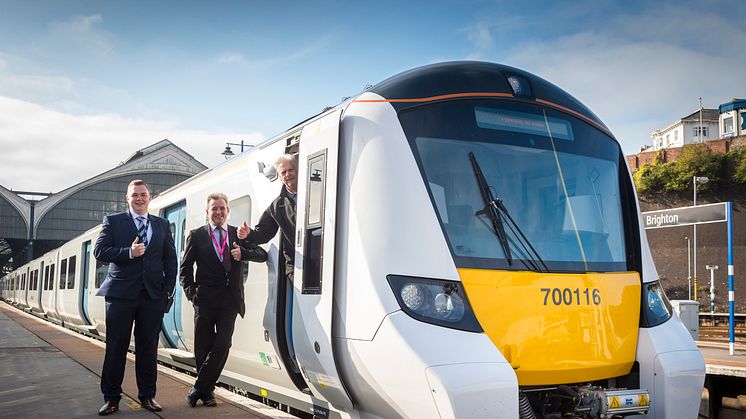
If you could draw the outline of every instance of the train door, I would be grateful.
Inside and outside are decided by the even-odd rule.
[[[184,350],[188,350],[185,343],[181,337],[184,333],[182,321],[182,309],[184,294],[177,275],[176,285],[174,291],[174,301],[169,311],[164,315],[163,322],[163,334],[167,342],[170,347]],[[180,265],[182,253],[185,242],[186,202],[181,202],[165,210],[165,217],[169,223],[177,254],[177,263]]]
[[[335,363],[332,334],[333,306],[334,256],[337,185],[337,167],[341,110],[337,110],[304,127],[300,141],[298,168],[298,187],[295,274],[294,290],[295,302],[293,309],[293,338],[296,357],[313,395],[332,404],[338,409],[349,410],[353,404],[343,385]]]
[[[79,310],[81,318],[86,325],[92,325],[88,311],[89,303],[89,289],[91,289],[89,282],[90,276],[91,241],[89,240],[83,243],[81,253],[81,267],[80,290],[80,294],[78,299],[79,303]]]

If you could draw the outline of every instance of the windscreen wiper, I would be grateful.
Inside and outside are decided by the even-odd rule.
[[[500,201],[494,198],[473,152],[469,152],[469,157],[485,207],[476,213],[476,215],[487,215],[492,224],[493,230],[498,238],[501,245],[508,264],[512,266],[512,257],[509,243],[504,228],[504,220],[502,215],[499,211],[496,203]]]
[[[487,215],[491,221],[494,231],[498,238],[504,251],[508,264],[512,266],[512,258],[509,241],[504,228],[506,217],[509,222],[508,226],[517,240],[511,240],[511,242],[516,243],[523,249],[522,253],[525,259],[524,264],[529,268],[535,271],[540,271],[549,272],[549,269],[518,225],[511,216],[501,199],[494,197],[490,188],[484,176],[473,152],[469,152],[469,157],[485,207],[481,210],[476,212],[475,215]]]

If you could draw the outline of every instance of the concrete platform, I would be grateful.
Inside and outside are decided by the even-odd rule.
[[[55,418],[95,418],[103,400],[100,390],[100,372],[104,354],[104,344],[20,311],[4,302],[0,302],[0,418],[32,417]],[[194,408],[189,407],[183,399],[195,378],[160,365],[156,399],[163,407],[163,411],[156,414],[142,409],[137,401],[137,390],[135,380],[134,357],[129,354],[123,387],[124,392],[119,412],[110,416],[114,418],[137,417],[185,418],[210,417],[295,418],[288,414],[220,388],[216,389],[217,407],[209,408],[199,405]]]

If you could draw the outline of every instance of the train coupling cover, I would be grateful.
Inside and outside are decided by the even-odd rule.
[[[645,389],[615,390],[607,390],[595,387],[580,387],[578,391],[580,398],[580,408],[589,408],[589,416],[595,418],[606,419],[630,415],[647,414],[649,409],[650,401],[649,392]]]

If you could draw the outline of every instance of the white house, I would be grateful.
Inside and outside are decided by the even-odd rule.
[[[719,128],[718,109],[709,109],[701,108],[691,114],[676,121],[665,128],[651,133],[651,137],[653,141],[652,150],[656,151],[662,149],[676,147],[682,147],[683,145],[701,142],[719,138]],[[746,101],[743,101],[744,108],[746,108]]]

